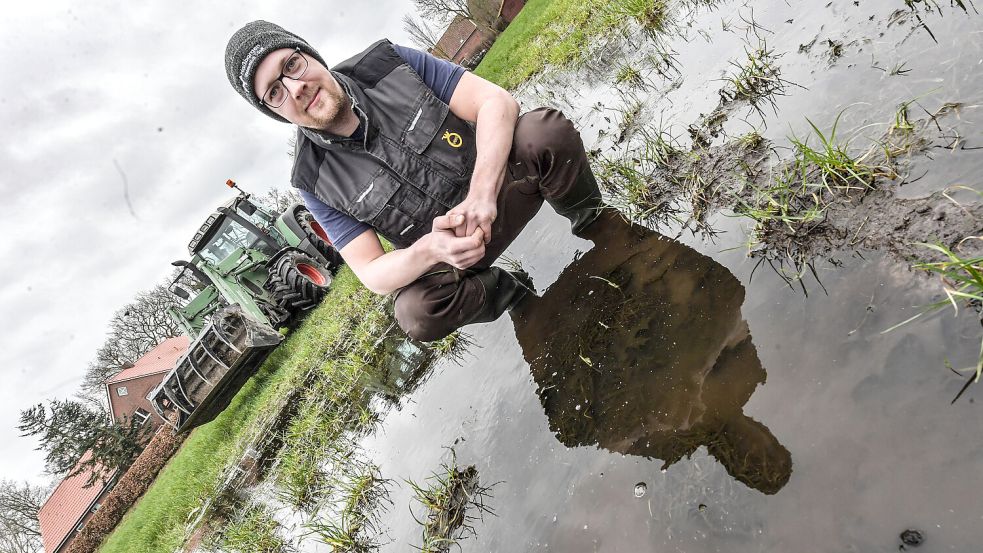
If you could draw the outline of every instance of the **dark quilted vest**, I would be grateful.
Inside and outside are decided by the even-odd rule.
[[[467,193],[476,155],[474,125],[457,117],[432,92],[386,40],[381,40],[358,55],[334,67],[332,73],[353,99],[355,112],[361,120],[365,139],[361,141],[327,135],[298,127],[292,186],[314,193],[324,203],[370,225],[398,248],[406,247],[430,231],[433,219],[463,200]]]

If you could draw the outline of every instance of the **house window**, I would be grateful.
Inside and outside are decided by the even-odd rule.
[[[128,393],[127,389],[125,386],[121,386],[116,389],[118,396],[123,397],[121,396],[126,396]]]
[[[140,424],[144,424],[148,421],[150,417],[150,413],[142,408],[138,408],[134,413],[134,419],[139,420]]]

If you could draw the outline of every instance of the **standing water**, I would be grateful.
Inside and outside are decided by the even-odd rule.
[[[920,252],[904,242],[875,249],[838,248],[812,261],[815,269],[789,287],[787,277],[747,257],[748,223],[725,209],[707,217],[715,237],[684,231],[675,222],[650,230],[608,219],[589,241],[570,236],[568,224],[546,208],[508,252],[533,276],[538,295],[505,319],[466,329],[475,343],[462,362],[439,365],[432,378],[363,443],[384,475],[423,480],[455,451],[458,463],[476,465],[484,483],[497,482],[486,502],[496,514],[472,523],[476,535],[458,542],[464,551],[883,551],[915,546],[902,540],[918,533],[922,551],[978,551],[983,523],[983,460],[977,386],[950,405],[965,379],[945,369],[945,358],[958,368],[976,363],[981,329],[973,310],[949,311],[882,333],[940,297],[938,283],[911,271],[905,259]],[[712,145],[756,129],[780,156],[788,156],[789,136],[808,137],[810,120],[827,132],[839,115],[838,135],[860,150],[884,133],[901,103],[910,102],[913,119],[951,103],[959,107],[938,126],[937,146],[913,155],[891,193],[901,201],[923,198],[957,184],[981,190],[983,132],[977,122],[983,97],[983,19],[973,10],[921,2],[880,0],[873,2],[723,2],[679,16],[677,36],[657,44],[642,32],[598,46],[596,64],[538,77],[520,92],[524,108],[556,104],[579,125],[588,148],[610,158],[630,151],[640,131],[661,131],[686,148],[687,128],[719,107],[728,76],[759,44],[771,51],[785,85],[760,108],[731,109]],[[389,516],[389,552],[420,544],[420,527],[396,507]],[[617,70],[635,67],[647,84],[637,89],[615,82]],[[409,491],[399,488],[391,494],[395,506],[411,505]]]

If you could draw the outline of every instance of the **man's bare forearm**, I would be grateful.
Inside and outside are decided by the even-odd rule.
[[[426,251],[424,240],[422,239],[409,247],[384,253],[367,262],[359,264],[351,264],[354,271],[363,284],[375,293],[386,295],[409,284],[421,276],[437,262]]]
[[[373,230],[366,230],[339,251],[359,279],[372,291],[381,294],[388,294],[411,283],[439,263],[463,269],[471,266],[483,258],[485,252],[483,231],[479,228],[469,237],[456,237],[453,229],[461,223],[462,216],[442,215],[434,219],[432,231],[422,237],[408,248],[389,252],[384,251],[378,238]]]
[[[476,142],[477,154],[469,194],[485,200],[495,201],[502,183],[519,109],[517,102],[508,93],[504,93],[486,102],[479,109],[476,122]]]

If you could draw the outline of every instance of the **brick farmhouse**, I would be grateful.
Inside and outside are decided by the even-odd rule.
[[[118,474],[111,475],[107,482],[97,481],[93,486],[85,488],[90,473],[85,472],[62,480],[48,497],[38,513],[42,541],[45,553],[61,553],[68,549],[75,536],[99,508],[102,502],[115,485]],[[183,336],[165,340],[142,357],[133,365],[107,380],[105,384],[112,417],[116,422],[137,416],[157,429],[161,421],[157,416],[151,416],[152,408],[146,398],[148,392],[161,382],[166,372],[173,368],[188,348],[189,340]],[[80,459],[79,465],[91,456],[88,452]]]
[[[494,41],[496,37],[515,17],[525,4],[525,0],[472,0],[469,4],[470,13],[479,23],[478,25],[461,15],[455,16],[445,32],[430,51],[435,56],[444,58],[469,68],[474,68]]]

